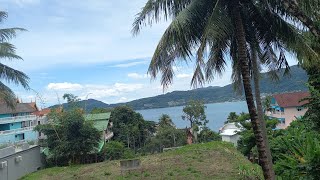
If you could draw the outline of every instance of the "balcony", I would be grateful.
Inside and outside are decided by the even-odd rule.
[[[4,118],[0,118],[0,124],[7,124],[17,122],[29,121],[33,121],[37,119],[37,116],[33,115],[27,115],[25,116],[20,116],[12,117]]]
[[[0,131],[0,136],[3,135],[14,134],[23,133],[23,132],[32,130],[36,127],[34,126],[29,126],[31,127],[26,127],[17,129],[2,131]]]

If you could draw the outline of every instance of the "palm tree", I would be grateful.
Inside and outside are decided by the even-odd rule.
[[[169,115],[166,114],[162,114],[160,118],[159,119],[159,125],[162,127],[168,126],[175,127],[175,126],[172,120]]]
[[[243,86],[254,132],[260,160],[264,173],[265,179],[274,179],[274,172],[272,168],[272,163],[268,155],[268,150],[266,140],[258,116],[252,92],[248,50],[248,30],[253,28],[261,47],[270,48],[272,42],[291,42],[287,44],[277,43],[277,47],[293,50],[296,42],[301,42],[304,40],[299,35],[296,28],[283,20],[281,15],[273,12],[265,6],[264,2],[256,1],[249,1],[242,2],[231,0],[187,0],[183,1],[179,0],[149,0],[143,9],[137,16],[134,23],[133,33],[138,34],[142,26],[160,21],[162,14],[165,19],[172,18],[173,20],[163,35],[155,51],[150,64],[148,71],[154,79],[161,72],[161,83],[165,87],[172,83],[174,74],[172,66],[178,61],[183,61],[188,62],[192,60],[193,51],[197,50],[194,74],[191,83],[192,86],[202,85],[206,82],[210,82],[216,74],[221,74],[225,68],[227,56],[230,56],[233,64],[234,72],[233,78],[241,81]],[[283,60],[279,63],[282,64]]]
[[[227,118],[227,122],[224,123],[227,123],[236,122],[238,119],[238,115],[234,112],[230,112],[228,117]]]
[[[13,83],[17,85],[20,85],[26,89],[29,89],[28,82],[29,79],[27,75],[20,71],[14,69],[0,62],[0,77],[2,81],[0,81],[0,99],[2,99],[5,103],[11,107],[14,107],[15,102],[16,98],[14,92],[6,85],[3,82],[3,80],[7,82],[8,83]],[[18,31],[24,31],[24,29],[20,28],[6,28],[4,29],[0,29],[0,59],[3,60],[13,60],[15,59],[22,60],[21,56],[16,55],[16,50],[15,46],[9,43],[8,41],[15,37],[16,37]],[[2,11],[0,11],[0,22],[3,22],[7,17],[7,13]]]

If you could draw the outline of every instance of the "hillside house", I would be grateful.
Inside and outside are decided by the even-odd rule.
[[[242,124],[237,123],[233,122],[235,123],[228,123],[223,126],[219,131],[222,138],[222,141],[229,142],[233,143],[235,147],[236,145],[237,147],[237,143],[240,138],[240,134],[239,136],[238,132],[241,132],[243,129],[241,125]]]
[[[101,141],[99,145],[99,151],[101,150],[104,144],[112,138],[114,134],[113,133],[111,130],[112,126],[112,122],[109,121],[111,113],[100,113],[98,114],[89,114],[85,115],[85,120],[88,121],[92,121],[94,125],[94,127],[98,129],[101,133]]]
[[[278,123],[277,128],[281,129],[285,129],[289,126],[291,122],[302,116],[306,113],[307,110],[308,109],[302,106],[308,102],[306,101],[300,101],[302,100],[310,95],[308,92],[294,92],[292,93],[286,93],[273,95],[271,101],[270,108],[266,110],[265,114],[270,118],[277,118],[279,121],[279,125]]]
[[[37,115],[32,114],[38,110],[35,102],[27,103],[22,103],[18,102],[13,110],[4,103],[0,103],[0,144],[4,144],[17,143],[23,141],[34,141],[38,139],[38,133],[32,130],[38,123]]]

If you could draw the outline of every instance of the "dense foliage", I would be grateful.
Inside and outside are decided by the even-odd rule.
[[[113,140],[124,143],[127,147],[132,149],[136,151],[143,147],[148,137],[152,136],[152,135],[155,131],[155,123],[151,121],[145,121],[140,113],[138,113],[134,111],[130,107],[126,106],[121,106],[114,108],[111,113],[110,120],[112,123],[113,121],[113,126],[112,130],[114,134]]]
[[[70,163],[80,163],[86,160],[87,156],[92,153],[97,153],[96,149],[101,138],[101,133],[93,125],[91,121],[85,121],[82,111],[78,109],[72,109],[74,110],[60,112],[54,111],[48,115],[51,122],[47,124],[39,125],[34,129],[46,135],[45,143],[49,150],[49,159],[55,162],[59,165],[64,165]]]
[[[121,142],[113,141],[109,141],[111,142],[106,143],[105,147],[104,145],[103,154],[105,155],[105,159],[110,160],[123,159],[132,158],[135,156],[134,152],[130,149],[124,146],[125,145]]]
[[[250,122],[250,115],[247,113],[241,113],[238,115],[234,112],[230,112],[230,113],[225,123],[229,123],[234,122],[238,123],[239,126],[243,127],[243,131],[237,133],[242,136],[238,142],[238,150],[246,156],[248,157],[253,156],[257,157],[255,138],[253,133],[252,126]],[[264,117],[265,121],[266,119],[267,134],[270,139],[272,135],[273,136],[274,131],[271,129],[274,129],[278,123],[278,119],[269,119],[268,117]]]

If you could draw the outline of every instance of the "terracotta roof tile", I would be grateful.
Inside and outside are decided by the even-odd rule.
[[[294,92],[292,93],[286,93],[273,95],[273,96],[276,100],[276,101],[280,107],[293,107],[302,106],[308,102],[306,101],[300,101],[303,99],[311,95],[310,94],[309,92]]]

